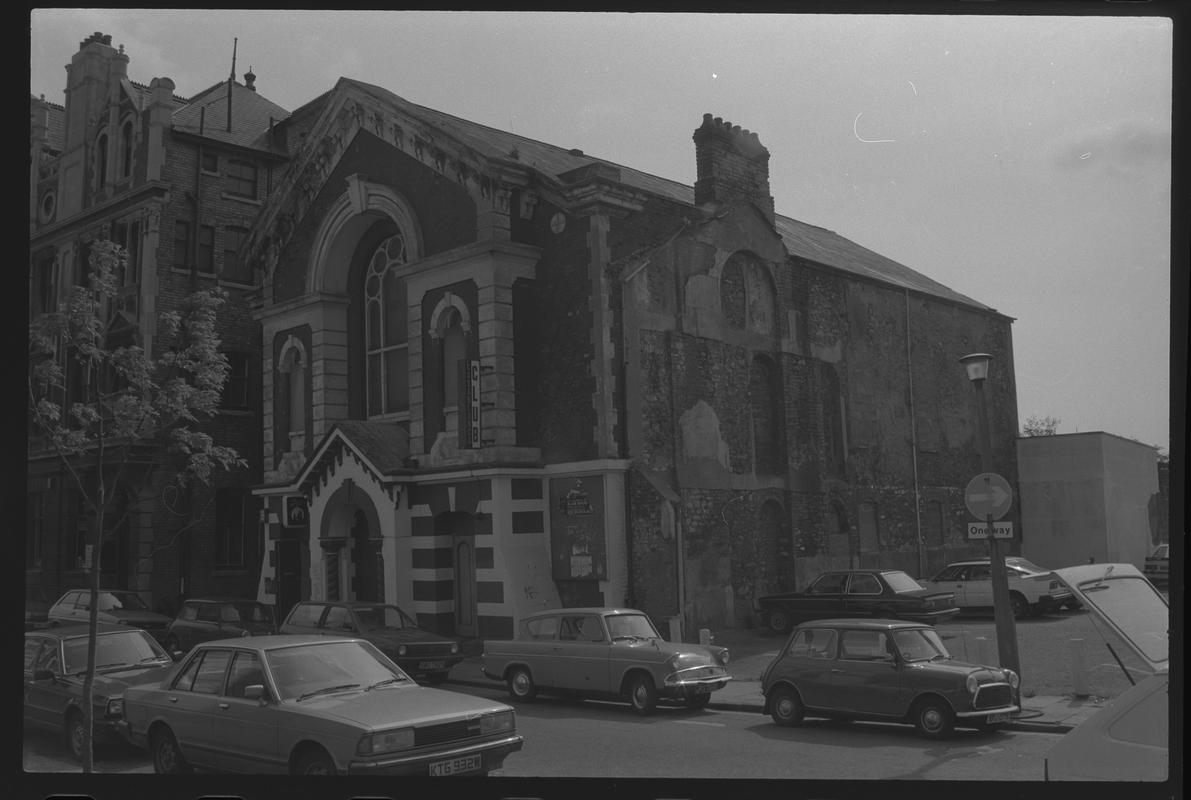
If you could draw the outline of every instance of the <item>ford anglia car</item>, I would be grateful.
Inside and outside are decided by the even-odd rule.
[[[539,690],[597,698],[627,698],[635,711],[643,716],[653,712],[659,698],[680,700],[691,709],[707,706],[712,692],[723,687],[731,678],[725,668],[730,657],[727,648],[668,642],[662,639],[644,612],[622,608],[571,608],[536,613],[522,619],[517,640],[484,642],[482,671],[488,678],[505,682],[512,697],[519,701],[531,701]]]
[[[764,624],[777,633],[786,633],[792,625],[809,620],[828,618],[862,618],[869,617],[906,620],[935,624],[951,619],[959,613],[953,592],[925,588],[905,572],[896,570],[860,569],[821,573],[804,591],[768,595],[756,598],[754,605]]]
[[[150,749],[156,773],[184,773],[196,766],[213,771],[292,774],[483,775],[500,768],[506,756],[521,749],[523,740],[515,731],[515,711],[506,704],[418,685],[379,650],[364,639],[313,635],[267,635],[207,641],[196,645],[163,681],[128,688],[124,694],[124,733],[132,744]]]
[[[929,625],[889,620],[825,619],[801,624],[791,634],[782,649],[761,676],[765,710],[779,726],[798,725],[806,715],[914,724],[922,736],[933,739],[947,737],[957,725],[992,731],[1004,724],[1018,711],[1018,676],[1013,670],[954,661],[937,633]]]

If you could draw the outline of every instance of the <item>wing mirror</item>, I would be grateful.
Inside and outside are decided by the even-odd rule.
[[[269,699],[268,693],[264,685],[260,684],[253,684],[245,687],[243,691],[243,696],[247,699],[254,699],[259,700],[263,706]]]

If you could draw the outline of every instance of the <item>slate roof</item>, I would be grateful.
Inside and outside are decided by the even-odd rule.
[[[516,148],[518,161],[543,173],[555,177],[574,169],[593,163],[605,164],[620,170],[622,183],[633,188],[687,205],[694,205],[694,188],[690,186],[643,172],[574,150],[548,144],[460,118],[440,111],[415,104],[383,88],[349,79],[340,81],[409,113],[488,158],[509,159]],[[984,310],[992,309],[902,264],[864,247],[830,230],[812,225],[778,214],[775,221],[777,231],[790,255],[865,278]]]
[[[406,469],[404,460],[410,453],[408,433],[396,424],[358,420],[343,420],[334,424],[328,437],[338,430],[355,448],[364,457],[383,474]]]
[[[65,107],[47,101],[43,101],[47,111],[47,146],[55,153],[60,153],[64,145],[65,137]],[[31,103],[37,102],[37,98],[31,95]]]
[[[187,104],[173,112],[172,121],[174,130],[199,135],[201,121],[201,135],[206,138],[237,146],[270,152],[281,152],[266,141],[270,119],[275,123],[289,116],[288,111],[238,82],[232,81],[232,131],[227,131],[228,111],[227,92],[229,83],[223,80],[191,98]]]

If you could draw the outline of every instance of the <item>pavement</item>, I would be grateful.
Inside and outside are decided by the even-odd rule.
[[[726,686],[713,692],[707,708],[762,713],[765,699],[761,693],[760,674],[776,655],[783,640],[763,632],[745,629],[727,629],[714,634],[713,644],[728,647],[730,654],[729,672],[733,678]],[[1022,697],[1022,708],[1005,729],[1063,734],[1071,730],[1111,702],[1111,698],[1041,695]],[[462,650],[468,656],[451,669],[447,684],[494,688],[503,685],[484,676],[481,670],[482,640],[474,639],[462,642]]]

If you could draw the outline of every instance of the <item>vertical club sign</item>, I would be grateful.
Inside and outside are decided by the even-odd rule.
[[[480,419],[481,402],[480,397],[480,378],[481,372],[479,360],[468,360],[467,365],[467,393],[468,401],[467,405],[468,447],[475,449],[480,448],[482,443],[481,437],[482,433]]]

